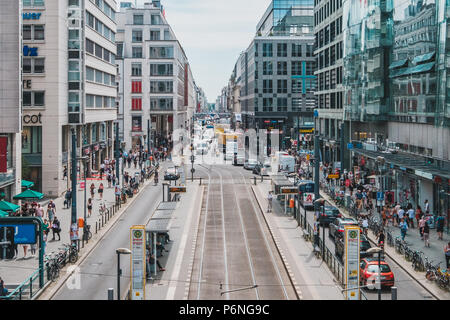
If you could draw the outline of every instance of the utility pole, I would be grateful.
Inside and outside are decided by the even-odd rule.
[[[71,132],[72,130],[72,191],[73,189],[72,196],[72,201],[71,220],[71,224],[75,224],[77,220],[77,154],[76,150],[77,144],[77,140],[75,127],[72,127]]]
[[[119,130],[119,123],[117,122],[115,126],[116,127],[115,152],[116,170],[115,168],[116,173],[116,177],[117,181],[120,181],[119,176],[120,178],[119,170],[120,172],[120,153],[119,149],[120,149]],[[125,164],[122,164],[122,168],[123,166]]]
[[[319,145],[319,134],[318,132],[317,127],[315,128],[316,132],[314,139],[314,189],[315,199],[319,199],[320,198],[319,185],[319,178],[320,164],[319,159],[320,161],[319,152],[320,154]],[[317,206],[316,205],[315,210],[317,210]]]

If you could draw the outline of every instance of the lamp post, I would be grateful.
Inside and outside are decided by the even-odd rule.
[[[120,279],[122,272],[121,268],[120,267],[120,255],[123,254],[127,255],[131,254],[131,251],[129,249],[125,248],[118,248],[117,250],[116,248],[117,260],[117,300],[120,300],[120,293],[121,295],[120,286]]]
[[[325,212],[325,199],[321,198],[318,199],[314,201],[316,209],[319,206],[323,207],[322,208],[322,213],[324,216]],[[325,228],[326,227],[322,226],[322,242],[323,240],[322,247],[322,259],[324,259],[325,255]],[[320,225],[320,218],[318,214],[317,218],[319,222],[319,227]]]
[[[381,301],[381,254],[383,251],[383,249],[379,247],[373,247],[369,249],[366,252],[371,255],[371,254],[378,253],[378,277],[379,285],[377,289],[378,289],[378,300]]]

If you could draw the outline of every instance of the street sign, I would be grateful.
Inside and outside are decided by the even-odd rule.
[[[314,193],[303,193],[303,206],[312,206],[315,199]]]
[[[0,228],[9,227],[13,227],[15,231],[14,236],[14,243],[17,244],[36,244],[37,240],[37,235],[36,226],[37,225],[28,223],[29,224],[2,224],[4,223],[0,224]]]
[[[381,201],[384,200],[384,193],[382,192],[377,192],[377,201]]]
[[[131,257],[131,267],[130,271],[131,277],[131,300],[145,300],[145,284],[146,274],[145,276],[146,268],[146,242],[145,238],[146,234],[145,230],[145,226],[140,225],[130,227],[130,235]]]
[[[299,190],[298,192],[298,187],[282,187],[281,190],[281,194],[285,194],[283,195],[290,194],[298,194]]]
[[[169,187],[169,192],[172,193],[186,193],[186,187],[184,186],[175,186],[173,187]]]
[[[360,300],[360,291],[359,287],[360,271],[360,228],[357,226],[345,226],[344,234],[345,252],[345,268],[344,279],[345,289],[351,289],[346,291],[346,300]]]
[[[348,143],[347,148],[350,150],[352,150],[354,147],[352,143]]]
[[[328,177],[330,179],[339,179],[340,177],[340,175],[338,174],[329,174]]]

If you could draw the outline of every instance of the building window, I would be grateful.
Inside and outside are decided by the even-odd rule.
[[[23,40],[32,40],[32,25],[24,25],[23,24],[22,29]]]
[[[173,64],[151,64],[150,67],[150,75],[153,76],[173,76]]]
[[[292,57],[301,57],[302,55],[302,45],[300,44],[292,44]]]
[[[102,52],[103,48],[100,45],[96,44],[95,45],[95,56],[101,59],[103,59],[103,50]]]
[[[23,91],[23,106],[26,107],[41,107],[45,106],[45,92],[43,91]]]
[[[45,59],[43,58],[23,58],[23,73],[31,73],[40,74],[45,72]]]
[[[160,37],[160,31],[158,30],[150,30],[150,40],[153,41],[157,41],[161,40]]]
[[[173,110],[173,98],[151,98],[150,101],[150,106],[151,110],[166,110],[170,111]]]
[[[273,98],[263,98],[263,112],[272,112],[273,110]]]
[[[142,81],[132,81],[132,93],[142,93]]]
[[[277,80],[277,93],[287,93],[287,80]]]
[[[143,40],[142,34],[142,30],[133,30],[132,33],[132,42],[134,43],[138,42],[142,42]]]
[[[154,59],[165,58],[170,58],[168,59],[174,58],[174,51],[173,46],[161,47],[152,47],[151,45],[150,50],[150,58]]]
[[[292,93],[302,93],[302,80],[300,79],[293,79],[292,82]]]
[[[296,75],[302,75],[302,62],[300,61],[292,61],[291,68],[291,73],[293,76]]]
[[[24,126],[22,132],[22,153],[25,154],[31,154],[42,153],[42,127],[40,126]]]
[[[132,98],[132,111],[141,111],[142,109],[142,98]]]
[[[144,23],[144,15],[140,14],[134,14],[133,17],[133,24],[136,25],[143,25]]]
[[[273,93],[273,81],[271,80],[263,80],[263,93]]]
[[[45,6],[45,4],[44,0],[23,0],[23,6],[26,7],[41,7]]]
[[[273,55],[273,45],[270,43],[263,43],[263,57],[272,57]]]
[[[140,63],[132,63],[132,69],[131,67],[132,72],[132,76],[142,76],[142,64]]]
[[[273,75],[273,62],[271,61],[264,61],[263,64],[263,75]]]
[[[277,44],[277,56],[280,57],[287,57],[287,45],[288,44],[284,43],[279,44],[281,43]]]
[[[169,30],[164,30],[164,40],[172,40],[171,34],[170,34]]]
[[[151,81],[150,84],[150,93],[173,93],[173,82],[171,81]]]
[[[287,98],[277,98],[277,111],[280,112],[287,112]]]
[[[132,58],[140,58],[144,57],[142,55],[142,47],[138,46],[140,47],[132,47]]]
[[[287,62],[277,62],[277,75],[285,75],[289,74],[287,72]]]
[[[161,19],[159,14],[157,15],[151,15],[151,24],[154,25],[160,25],[161,23]]]

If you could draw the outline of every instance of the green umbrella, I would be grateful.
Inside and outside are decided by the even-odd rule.
[[[9,217],[9,213],[5,212],[0,210],[0,217]]]
[[[30,188],[34,186],[34,182],[26,181],[27,180],[22,180],[21,183],[22,188]]]
[[[0,210],[8,212],[10,211],[15,212],[20,208],[20,206],[3,200],[1,201],[0,202]]]
[[[44,196],[43,194],[33,190],[28,189],[28,190],[25,191],[13,197],[13,199],[18,200],[31,199],[35,199],[39,200],[43,198]]]

